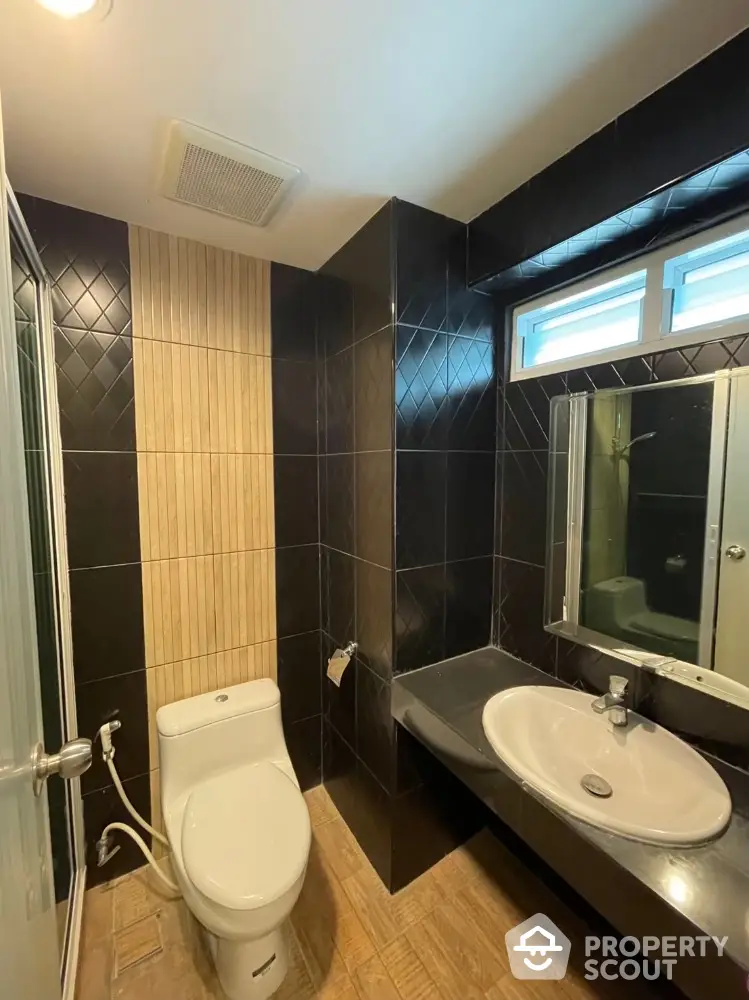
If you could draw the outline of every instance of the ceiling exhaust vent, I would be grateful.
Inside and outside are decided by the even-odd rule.
[[[257,226],[265,226],[301,172],[296,167],[229,139],[180,121],[173,121],[170,127],[161,191],[168,198]]]

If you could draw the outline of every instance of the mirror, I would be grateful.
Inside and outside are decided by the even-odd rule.
[[[549,631],[677,678],[743,704],[749,703],[749,657],[744,655],[741,628],[748,604],[749,560],[743,561],[749,538],[749,368],[681,381],[557,397],[552,400],[549,469],[549,507],[546,588],[546,626]]]

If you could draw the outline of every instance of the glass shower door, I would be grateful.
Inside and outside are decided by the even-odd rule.
[[[60,609],[62,605],[55,518],[53,504],[53,449],[49,400],[55,398],[50,392],[50,343],[45,345],[45,313],[48,291],[17,207],[11,204],[10,249],[16,344],[18,361],[32,554],[33,581],[44,737],[44,747],[57,749],[69,738],[69,721],[66,717],[63,659],[64,635]],[[64,968],[70,908],[77,868],[73,830],[74,800],[70,783],[52,779],[46,783],[52,848],[52,879],[56,911],[60,966]]]

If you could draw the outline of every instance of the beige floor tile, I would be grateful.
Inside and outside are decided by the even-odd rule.
[[[314,988],[308,973],[293,931],[289,930],[287,934],[289,952],[288,973],[280,988],[274,996],[274,1000],[311,1000],[314,996]]]
[[[326,863],[338,878],[342,880],[359,871],[366,862],[366,858],[351,832],[342,819],[338,818],[325,823],[315,829],[313,835],[320,847]]]
[[[380,956],[374,956],[358,968],[354,976],[354,982],[362,1000],[401,1000],[394,984],[387,972]]]
[[[402,935],[384,948],[380,953],[384,966],[395,985],[402,1000],[441,1000],[442,995],[406,937]]]
[[[141,869],[115,884],[113,891],[114,901],[114,929],[117,931],[148,916],[155,914],[162,907],[163,899],[154,892],[143,869]]]
[[[368,868],[362,868],[341,883],[366,932],[378,950],[382,949],[399,935],[400,929],[394,918],[391,905],[391,898],[374,871]]]
[[[114,896],[114,889],[112,885],[106,884],[89,889],[85,894],[84,899],[82,926],[82,947],[89,947],[102,940],[111,940],[113,928]]]
[[[114,933],[114,974],[116,978],[129,968],[138,964],[162,951],[163,947],[162,942],[159,915],[151,915]]]
[[[323,785],[319,785],[304,793],[304,797],[308,807],[311,823],[314,828],[328,821],[339,818],[339,815],[327,791]]]
[[[430,870],[425,873],[390,898],[391,912],[397,925],[401,930],[422,919],[446,898],[442,887]]]
[[[82,940],[80,957],[75,996],[76,1000],[110,1000],[113,956],[112,951],[112,938],[92,942]]]

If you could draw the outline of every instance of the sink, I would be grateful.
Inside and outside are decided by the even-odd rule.
[[[483,729],[494,751],[520,778],[561,809],[594,826],[646,843],[677,846],[701,844],[719,835],[731,819],[731,799],[722,779],[703,757],[669,731],[630,711],[627,727],[613,727],[607,714],[597,715],[591,708],[593,697],[582,692],[550,686],[517,686],[493,696],[483,707]]]

